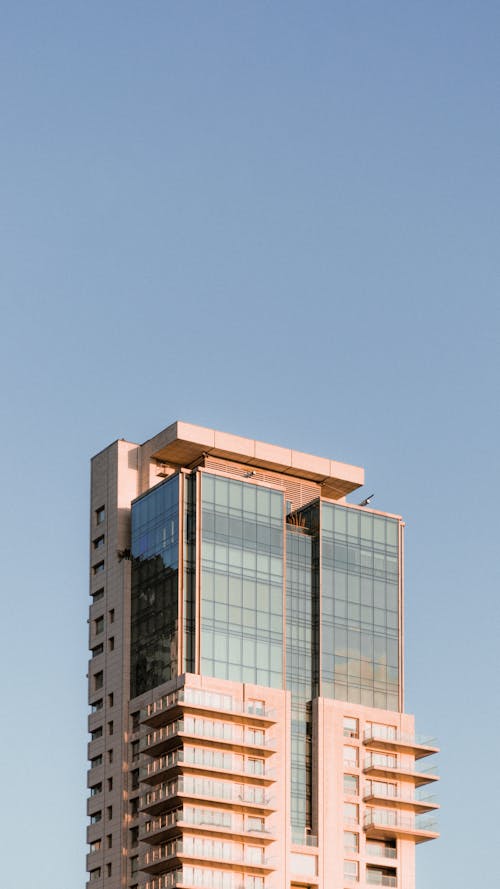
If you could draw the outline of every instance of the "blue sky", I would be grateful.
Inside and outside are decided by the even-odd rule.
[[[88,462],[91,455],[118,437],[141,442],[178,418],[363,465],[374,506],[406,516],[407,709],[416,712],[419,731],[437,734],[441,743],[441,840],[417,850],[417,889],[498,887],[495,768],[498,731],[498,541],[499,337],[499,4],[484,2],[280,2],[22,2],[3,7],[0,37],[0,339],[3,491],[1,588],[5,597],[0,646],[6,728],[2,734],[4,882],[22,889],[65,889],[84,885]]]

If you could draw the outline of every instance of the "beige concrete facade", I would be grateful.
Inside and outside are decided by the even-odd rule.
[[[182,672],[182,657],[177,675],[137,697],[130,698],[131,644],[131,506],[134,500],[179,472],[184,481],[195,471],[281,491],[292,509],[299,509],[316,500],[346,505],[345,496],[364,484],[364,471],[357,467],[177,421],[141,446],[120,439],[92,459],[90,544],[89,679],[89,744],[87,857],[88,889],[299,889],[348,889],[373,885],[415,889],[415,846],[438,835],[431,818],[437,803],[420,791],[438,779],[434,767],[423,765],[437,750],[433,742],[415,738],[414,718],[403,711],[402,546],[399,579],[400,651],[399,692],[400,710],[388,710],[318,695],[311,702],[312,747],[311,822],[300,844],[291,831],[291,691],[201,674],[198,629],[195,672]],[[179,570],[179,644],[182,649],[185,573]],[[183,566],[185,542],[181,534],[178,563]],[[200,581],[197,577],[197,608],[199,613]]]

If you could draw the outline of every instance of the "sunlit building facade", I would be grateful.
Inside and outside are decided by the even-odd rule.
[[[437,837],[433,814],[437,806],[426,790],[438,777],[431,757],[438,751],[432,741],[416,737],[413,716],[403,712],[403,523],[400,517],[347,503],[346,497],[364,484],[361,468],[177,421],[141,446],[120,439],[92,459],[89,715],[88,886],[92,889],[349,889],[374,885],[415,889],[415,845]]]

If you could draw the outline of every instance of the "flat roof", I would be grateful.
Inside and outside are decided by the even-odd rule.
[[[364,469],[356,466],[286,448],[180,421],[176,421],[145,444],[153,459],[172,465],[187,467],[205,455],[220,458],[314,482],[320,485],[324,496],[338,499],[364,485]]]

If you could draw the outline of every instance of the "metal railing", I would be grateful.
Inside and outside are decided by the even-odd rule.
[[[184,703],[195,706],[205,707],[223,712],[254,716],[270,719],[274,718],[275,712],[256,702],[236,700],[231,696],[209,691],[188,687],[163,696],[150,704],[143,711],[144,718],[150,718],[155,715],[164,712],[174,706]]]

